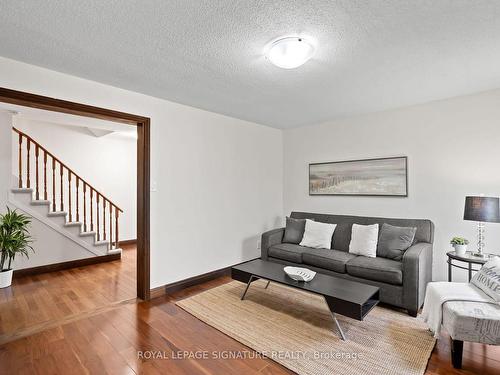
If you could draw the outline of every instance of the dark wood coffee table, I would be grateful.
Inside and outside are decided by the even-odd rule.
[[[247,283],[246,289],[241,297],[243,301],[252,281],[260,279],[268,280],[267,287],[271,281],[313,293],[323,296],[331,313],[333,319],[340,333],[342,340],[347,340],[336,317],[336,313],[361,321],[379,303],[379,288],[372,286],[332,276],[325,274],[317,273],[313,280],[306,282],[299,282],[292,279],[285,273],[283,269],[286,265],[282,264],[258,259],[234,266],[231,270],[232,279]],[[304,264],[303,268],[308,268]]]

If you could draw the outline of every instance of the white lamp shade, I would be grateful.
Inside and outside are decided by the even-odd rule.
[[[267,58],[275,65],[281,68],[288,69],[296,68],[302,65],[312,57],[314,53],[314,46],[309,42],[303,38],[299,37],[285,37],[287,38],[282,38],[272,43],[267,53]]]

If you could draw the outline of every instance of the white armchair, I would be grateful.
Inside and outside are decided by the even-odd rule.
[[[493,345],[500,345],[500,257],[493,257],[475,274],[470,283],[432,282],[427,285],[427,292],[425,298],[424,306],[421,316],[428,324],[431,331],[437,337],[442,326],[448,332],[451,338],[451,351],[452,363],[455,368],[462,368],[463,341],[467,341]]]
[[[466,301],[449,301],[443,304],[443,319],[442,324],[451,337],[451,353],[453,366],[458,369],[462,367],[462,362],[463,342],[465,341],[496,345],[500,345],[500,306],[490,303]]]

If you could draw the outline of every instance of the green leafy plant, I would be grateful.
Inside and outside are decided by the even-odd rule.
[[[469,242],[466,238],[460,237],[455,237],[451,239],[450,244],[455,245],[468,245],[469,243]]]
[[[7,207],[7,213],[0,215],[0,250],[1,254],[0,259],[0,272],[10,270],[12,261],[15,259],[16,255],[19,255],[29,257],[29,250],[34,251],[31,245],[32,239],[28,231],[31,220],[29,217]],[[7,264],[7,268],[5,268],[5,264]]]

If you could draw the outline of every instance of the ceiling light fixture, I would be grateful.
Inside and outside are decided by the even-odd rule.
[[[284,37],[273,42],[269,47],[266,56],[273,64],[281,68],[288,69],[296,68],[307,62],[314,54],[314,45],[302,37]]]

